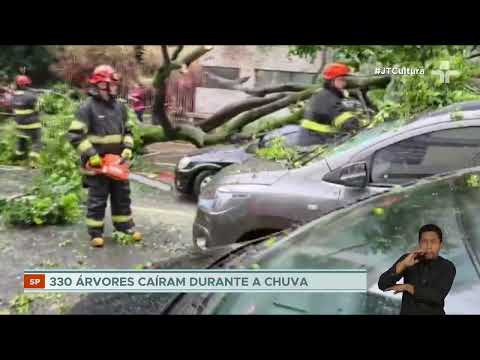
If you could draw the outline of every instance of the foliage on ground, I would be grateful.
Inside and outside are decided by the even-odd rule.
[[[64,314],[69,311],[69,306],[65,302],[65,296],[62,294],[21,294],[14,297],[10,302],[10,309],[12,314],[24,315],[28,315],[34,313],[34,308],[39,307],[50,306],[54,306],[56,311],[60,314]],[[43,309],[42,313],[45,311]]]
[[[117,231],[114,231],[112,235],[112,239],[117,243],[123,246],[131,245],[135,244],[135,241],[133,239],[132,235],[125,233]]]
[[[0,140],[0,165],[18,165],[20,162],[16,160],[15,152],[17,140],[16,139],[16,131],[15,122],[10,119],[2,122],[0,126],[2,126]]]
[[[82,178],[79,165],[79,156],[69,142],[66,134],[80,103],[69,96],[76,91],[64,84],[56,84],[46,93],[41,96],[39,102],[39,109],[41,113],[43,147],[37,165],[41,173],[34,180],[34,186],[23,196],[4,203],[2,207],[2,216],[6,224],[34,226],[75,223],[82,215],[82,203],[85,197],[82,185]],[[0,164],[25,164],[15,160],[15,136],[16,132],[14,121],[8,123],[0,138]],[[128,119],[129,125],[132,129],[135,144],[134,153],[140,152],[142,147],[141,131],[134,113],[129,108]]]
[[[42,141],[43,147],[37,164],[41,173],[34,179],[34,184],[24,196],[9,201],[4,205],[2,213],[3,219],[7,224],[33,226],[72,223],[77,221],[82,214],[81,203],[83,196],[82,184],[78,164],[78,156],[68,141],[66,134],[78,104],[64,96],[53,93],[49,93],[41,97],[40,106],[42,113],[41,119],[43,127],[42,132]]]

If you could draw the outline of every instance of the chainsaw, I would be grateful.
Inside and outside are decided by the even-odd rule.
[[[129,165],[121,156],[112,154],[105,154],[102,158],[102,166],[98,168],[91,166],[88,161],[85,167],[86,169],[91,175],[103,175],[115,180],[123,181],[128,180],[130,172]]]

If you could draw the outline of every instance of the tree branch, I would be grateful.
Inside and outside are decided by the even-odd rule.
[[[170,65],[170,57],[169,57],[167,45],[161,45],[162,52],[164,63],[166,66]]]
[[[157,71],[154,78],[153,85],[155,89],[155,98],[153,106],[152,119],[153,124],[158,125],[162,125],[166,135],[169,139],[175,137],[176,133],[176,129],[172,124],[169,119],[165,109],[166,91],[166,82],[172,71],[181,68],[182,64],[188,65],[200,57],[207,52],[213,49],[213,46],[201,46],[197,47],[191,52],[183,56],[181,60],[177,60],[173,62],[170,62],[166,45],[162,45],[162,53],[164,57],[164,60],[168,59]]]
[[[264,97],[266,94],[282,92],[301,91],[308,89],[312,85],[308,84],[302,84],[290,83],[259,88],[247,88],[240,85],[249,80],[249,77],[245,77],[235,80],[227,79],[209,72],[206,72],[207,76],[211,79],[215,80],[221,87],[225,89],[236,90],[244,92],[250,95],[260,97]]]
[[[255,98],[247,98],[247,99],[232,103],[222,108],[210,117],[201,122],[200,122],[199,126],[205,131],[210,131],[221,125],[235,116],[241,113],[257,107],[271,103],[280,99],[286,96],[286,94],[276,94],[270,97],[262,98],[253,97]]]
[[[217,75],[211,73],[207,71],[204,71],[206,75],[208,78],[213,80],[217,83],[216,85],[223,89],[237,90],[241,90],[240,85],[244,83],[250,79],[250,77],[243,77],[235,80],[227,79]]]
[[[308,98],[321,88],[321,84],[316,86],[311,86],[308,89],[301,92],[294,93],[273,102],[245,112],[240,114],[227,122],[222,126],[217,129],[231,133],[242,128],[246,125],[262,116],[266,115],[283,108],[289,105]]]
[[[244,92],[250,95],[262,97],[266,95],[266,94],[282,92],[294,92],[303,91],[308,89],[313,86],[310,84],[302,84],[288,83],[286,84],[276,85],[255,89],[256,88],[250,89],[243,89]]]
[[[372,76],[350,75],[346,76],[347,84],[347,88],[383,88],[390,82],[391,78],[390,76]]]
[[[215,47],[211,46],[198,46],[192,51],[182,56],[180,59],[176,60],[176,62],[180,64],[184,64],[188,66],[193,62],[206,53],[210,51]]]
[[[175,50],[171,58],[173,61],[177,60],[178,57],[180,53],[183,49],[184,47],[183,45],[179,45]]]
[[[475,53],[477,54],[473,54],[467,57],[467,59],[472,59],[473,58],[480,57],[480,53]]]

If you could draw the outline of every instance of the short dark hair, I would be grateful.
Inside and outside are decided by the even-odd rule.
[[[433,224],[426,224],[421,227],[419,231],[419,242],[421,239],[421,237],[424,232],[430,232],[428,231],[434,232],[437,234],[441,242],[443,241],[443,236],[442,231],[437,225]]]

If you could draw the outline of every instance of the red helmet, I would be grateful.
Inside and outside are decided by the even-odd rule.
[[[95,68],[89,80],[90,83],[95,85],[101,82],[106,82],[108,83],[114,81],[118,81],[119,79],[119,75],[115,71],[110,65],[100,65]]]
[[[28,76],[24,75],[18,75],[16,78],[16,84],[19,86],[26,86],[31,85],[32,81],[31,80]]]
[[[331,80],[336,78],[336,77],[348,75],[350,73],[350,69],[347,65],[339,63],[337,63],[327,64],[323,72],[323,76],[325,80]]]

